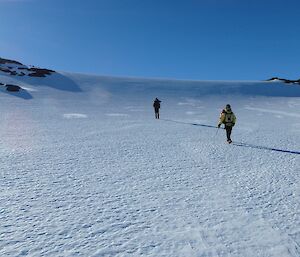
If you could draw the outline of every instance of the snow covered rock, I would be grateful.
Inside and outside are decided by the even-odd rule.
[[[0,58],[0,64],[9,64],[18,65],[22,66],[23,64],[17,61],[13,60],[6,59],[2,58]]]
[[[289,84],[300,84],[300,79],[296,80],[292,80],[275,77],[271,77],[273,78],[266,80],[269,81],[279,81]]]
[[[45,77],[55,73],[55,71],[48,69],[33,67],[29,67],[19,62],[12,60],[0,58],[0,72],[8,73],[13,76],[27,76],[25,75],[32,77]]]
[[[31,73],[29,73],[28,76],[35,77],[46,77],[46,75],[52,75],[50,74],[55,72],[54,71],[46,69],[35,68],[31,68],[26,70],[31,71],[33,72]]]
[[[17,92],[21,90],[21,87],[17,85],[9,84],[6,85],[6,90],[12,92]]]

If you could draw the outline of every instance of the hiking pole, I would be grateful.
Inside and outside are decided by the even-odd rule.
[[[216,137],[218,133],[219,129],[219,127],[217,127],[217,129],[216,133],[214,137]]]

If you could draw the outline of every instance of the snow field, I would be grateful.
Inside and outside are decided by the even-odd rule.
[[[237,94],[233,95],[215,93],[206,95],[181,84],[172,87],[172,81],[141,81],[68,75],[68,79],[79,85],[82,92],[59,91],[55,88],[43,87],[24,82],[25,86],[33,88],[31,101],[5,94],[0,95],[0,107],[3,111],[0,129],[1,176],[0,219],[0,255],[5,256],[235,256],[299,256],[300,232],[299,178],[300,156],[300,124],[297,111],[300,101],[298,97]],[[233,132],[234,145],[226,145],[224,130],[213,128],[217,123],[220,110],[226,103],[231,103],[238,120]],[[162,99],[161,120],[155,120],[151,101],[157,96]],[[227,83],[221,91],[227,90]]]

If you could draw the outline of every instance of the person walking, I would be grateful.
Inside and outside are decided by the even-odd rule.
[[[158,98],[154,98],[156,99],[154,100],[153,105],[155,113],[155,118],[158,119],[159,119],[159,115],[160,103],[161,102]]]
[[[231,137],[232,129],[234,126],[236,122],[236,117],[234,113],[233,113],[230,105],[228,103],[225,108],[226,109],[223,109],[220,115],[220,117],[219,122],[217,127],[220,128],[221,124],[224,124],[225,126],[226,133],[227,137],[227,141],[229,144],[232,143]]]

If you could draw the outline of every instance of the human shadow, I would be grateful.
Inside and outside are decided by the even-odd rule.
[[[195,126],[205,127],[210,128],[214,128],[218,129],[218,127],[210,125],[195,123],[193,123],[178,121],[166,119],[162,119],[160,120],[171,122],[182,124],[190,125]]]
[[[256,149],[266,150],[278,152],[288,153],[292,154],[296,154],[300,155],[300,151],[296,151],[280,149],[276,148],[262,146],[245,143],[239,142],[233,142],[232,144],[236,146],[245,147]]]

